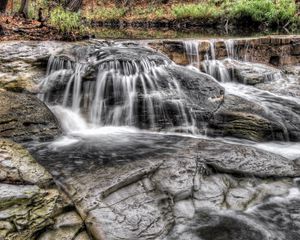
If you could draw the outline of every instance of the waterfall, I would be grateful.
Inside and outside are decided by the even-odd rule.
[[[226,39],[228,40],[224,40],[225,48],[226,46],[227,57],[233,59],[235,59],[235,43],[233,39]]]
[[[169,74],[168,69],[173,63],[162,55],[151,56],[152,51],[147,50],[146,54],[139,55],[140,48],[128,48],[117,46],[119,47],[103,48],[92,53],[90,52],[83,56],[79,56],[77,62],[71,62],[70,58],[58,56],[52,56],[49,60],[47,70],[47,76],[40,85],[43,93],[40,97],[49,104],[56,104],[67,109],[68,114],[63,115],[66,118],[70,117],[74,118],[74,115],[69,115],[70,111],[83,117],[87,124],[94,126],[128,126],[152,129],[159,129],[163,126],[171,131],[186,131],[195,133],[195,120],[192,111],[185,105],[188,97],[182,90],[177,80]],[[78,128],[78,123],[65,125],[65,130],[70,131],[70,127]],[[132,58],[125,56],[131,51],[137,51],[137,55]],[[56,91],[63,92],[62,96],[55,97]],[[56,114],[63,114],[61,109]],[[69,74],[61,74],[66,71]],[[90,76],[92,71],[94,76]],[[57,90],[56,88],[61,85]]]
[[[201,44],[199,41],[195,40],[187,40],[189,41],[184,41],[183,44],[185,52],[186,55],[189,61],[189,65],[191,65],[199,69],[200,64],[199,49],[199,44]]]

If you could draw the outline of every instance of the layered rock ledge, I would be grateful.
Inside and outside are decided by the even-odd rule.
[[[232,39],[235,50],[236,58],[249,61],[275,65],[275,66],[292,65],[298,64],[300,60],[300,36],[297,35],[293,36],[272,36],[253,38],[242,38]],[[168,40],[156,41],[157,40],[149,42],[149,46],[163,52],[177,64],[186,65],[190,63],[184,47],[184,41],[178,40]],[[211,44],[213,44],[215,49],[215,55],[216,59],[220,59],[228,57],[225,40],[221,39],[215,39],[213,40],[198,40],[198,46],[199,60],[201,61],[205,59],[205,55],[211,51]]]

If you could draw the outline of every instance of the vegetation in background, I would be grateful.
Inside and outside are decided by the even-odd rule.
[[[136,21],[158,21],[162,20],[169,21],[189,21],[192,23],[202,24],[204,26],[212,23],[218,25],[230,25],[237,26],[243,23],[249,24],[254,23],[264,26],[269,27],[283,26],[291,29],[300,27],[300,13],[294,0],[197,0],[175,0],[85,0],[82,7],[83,0],[8,0],[11,4],[7,4],[7,6],[13,5],[13,9],[8,8],[6,12],[14,13],[18,13],[21,8],[21,3],[27,2],[29,19],[35,19],[40,21],[42,11],[43,19],[42,24],[50,25],[57,28],[62,33],[68,33],[81,31],[84,25],[95,22],[115,21],[117,22],[121,20],[129,22]],[[3,2],[7,0],[0,0]]]
[[[201,3],[197,4],[182,4],[176,5],[172,7],[172,13],[176,19],[215,19],[221,17],[223,14],[223,9],[214,4],[210,3]]]
[[[224,5],[227,10],[229,17],[233,19],[242,19],[247,18],[252,20],[252,21],[265,23],[270,24],[285,24],[289,22],[294,22],[299,20],[296,14],[297,12],[297,8],[294,0],[279,0],[275,1],[269,0],[236,0],[229,4]]]
[[[231,22],[241,22],[245,20],[248,20],[266,25],[279,25],[283,26],[286,25],[299,24],[300,20],[299,15],[297,15],[297,6],[294,0],[209,0],[205,1],[198,1],[198,3],[192,3],[170,4],[166,5],[162,4],[149,4],[141,6],[136,6],[132,8],[125,7],[123,6],[118,8],[113,6],[96,8],[94,12],[88,10],[83,12],[83,14],[87,19],[99,21],[112,20],[120,20],[120,19],[129,21],[134,20],[158,20],[162,19],[173,20],[189,20],[194,21],[201,20],[214,21],[217,23],[222,19]]]
[[[79,31],[81,27],[81,18],[80,13],[73,12],[66,10],[59,6],[55,8],[55,9],[51,11],[50,19],[49,21],[51,25],[57,28],[62,33],[70,33],[75,31]]]
[[[107,8],[103,7],[99,7],[91,11],[89,8],[84,14],[84,15],[88,20],[101,21],[108,20],[106,21],[113,20],[118,20],[124,17],[126,12],[126,9],[122,7],[119,8],[115,7],[111,7]]]

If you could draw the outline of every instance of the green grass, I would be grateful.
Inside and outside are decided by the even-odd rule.
[[[223,15],[223,9],[211,3],[201,3],[197,4],[184,4],[174,5],[171,10],[172,10],[172,13],[176,19],[214,19],[218,18]]]
[[[79,31],[81,28],[81,18],[80,13],[76,13],[65,10],[61,7],[57,7],[51,11],[51,15],[49,21],[52,26],[57,28],[61,33],[70,33],[75,31]]]
[[[123,7],[116,7],[103,5],[96,7],[92,12],[90,8],[80,13],[73,13],[66,11],[61,7],[57,7],[48,13],[48,5],[51,0],[36,0],[30,2],[29,14],[31,18],[37,18],[38,9],[42,6],[44,17],[50,14],[49,23],[53,26],[57,28],[62,32],[70,32],[82,29],[81,24],[81,16],[90,21],[106,21],[119,20],[136,21],[134,20],[148,21],[165,19],[172,20],[186,20],[195,21],[199,20],[217,23],[221,23],[227,20],[231,23],[236,24],[242,23],[244,20],[248,20],[269,26],[282,26],[287,25],[291,28],[299,28],[300,24],[300,18],[297,14],[297,7],[294,0],[208,0],[204,2],[198,3],[175,4],[170,7],[164,5],[154,4],[150,4],[146,6],[135,6],[131,9]],[[15,10],[16,12],[20,4],[15,4]]]
[[[125,16],[126,10],[125,8],[110,7],[108,8],[102,7],[98,7],[93,11],[89,10],[84,13],[84,16],[89,20],[93,20],[102,21],[107,20],[105,21],[114,20],[118,20],[123,17]]]

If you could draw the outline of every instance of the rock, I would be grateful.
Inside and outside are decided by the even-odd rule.
[[[43,190],[36,186],[28,185],[13,185],[0,183],[0,211],[1,221],[6,222],[6,228],[1,230],[2,237],[8,240],[11,239],[31,239],[36,232],[51,224],[52,222],[51,218],[54,210],[56,201],[59,196],[59,192],[55,189]],[[11,224],[13,225],[13,229],[11,228]]]
[[[256,141],[271,140],[275,137],[279,139],[284,139],[283,132],[284,131],[279,124],[274,123],[267,118],[267,114],[262,106],[249,101],[240,97],[232,95],[226,95],[224,99],[224,103],[219,110],[215,112],[214,116],[210,119],[208,127],[208,134],[214,136],[232,136]]]
[[[17,92],[36,92],[37,88],[37,85],[45,75],[45,71],[48,58],[56,51],[59,51],[61,47],[67,48],[71,45],[66,43],[50,42],[24,42],[7,42],[0,44],[0,87],[7,90]]]
[[[32,140],[42,140],[51,139],[59,135],[61,132],[58,122],[54,116],[44,103],[43,103],[34,96],[28,94],[14,93],[0,90],[0,101],[2,105],[0,111],[0,137],[5,138],[9,138],[17,142],[20,142]]]
[[[291,55],[295,56],[299,56],[300,54],[300,42],[295,42],[297,43],[293,43],[291,50]]]
[[[277,80],[287,81],[286,77],[281,73],[281,71],[275,68],[262,64],[246,62],[243,62],[231,59],[226,59],[221,61],[217,60],[207,60],[201,63],[201,70],[215,77],[218,81],[225,82],[231,82],[229,81],[237,82],[248,85],[256,85],[262,83],[267,83],[272,81]]]
[[[70,211],[74,206],[67,197],[57,189],[53,182],[51,175],[41,166],[36,162],[26,149],[19,145],[9,140],[0,139],[0,234],[0,239],[16,239],[23,240],[38,239],[42,236],[44,237],[40,239],[74,239],[81,231],[85,231],[82,220],[75,211]]]
[[[72,211],[74,212],[69,212],[62,214],[57,217],[56,217],[54,225],[52,227],[53,229],[47,231],[40,236],[39,236],[38,240],[55,240],[59,239],[70,240],[77,239],[79,231],[83,228],[83,222],[79,215],[76,212]]]
[[[4,63],[0,65],[0,87],[7,90],[17,92],[24,92],[22,91],[34,92],[37,84],[42,78],[44,74],[43,70],[31,64],[20,61],[15,61],[13,62]]]
[[[237,237],[223,221],[230,221],[239,233],[247,237],[246,229],[253,228],[257,233],[256,237],[265,236],[265,231],[248,223],[249,218],[247,211],[252,207],[262,203],[271,196],[286,196],[293,183],[290,177],[300,177],[300,168],[292,161],[280,156],[248,146],[227,144],[221,142],[178,137],[174,136],[150,135],[144,136],[150,146],[144,145],[138,140],[142,136],[137,135],[131,136],[130,142],[122,143],[118,136],[107,139],[95,138],[88,143],[80,142],[64,147],[51,147],[41,150],[45,158],[41,159],[41,163],[54,173],[61,183],[63,188],[72,198],[93,239],[191,239],[189,234],[195,233],[190,226],[203,229],[200,234],[207,239],[214,239],[213,236],[220,237],[221,230],[216,230],[210,238],[206,229],[228,229],[228,239]],[[241,211],[247,218],[240,226],[238,217],[232,216],[227,218],[221,214],[225,211],[237,213]],[[202,224],[193,225],[193,221],[203,209],[209,209],[207,213],[201,217]],[[85,161],[76,161],[66,158],[71,153],[75,159],[85,156]],[[185,238],[181,238],[179,234],[188,234]],[[214,216],[215,222],[209,220],[210,216]],[[181,233],[181,229],[187,229],[188,232]],[[111,141],[115,143],[113,145],[106,143]],[[35,155],[39,160],[39,151]],[[156,148],[158,142],[159,152]],[[133,152],[137,147],[139,151]]]
[[[84,231],[80,233],[75,237],[75,239],[73,240],[90,240],[90,238],[88,234]]]
[[[215,136],[232,136],[256,141],[277,140],[291,140],[296,141],[300,139],[300,120],[299,116],[300,110],[300,105],[295,100],[277,96],[263,92],[257,91],[258,98],[248,99],[242,95],[239,97],[239,91],[246,95],[247,93],[242,92],[244,89],[235,88],[225,96],[223,105],[215,112],[208,125],[208,135]],[[256,102],[256,100],[262,100],[265,105]],[[252,94],[256,92],[255,88]]]
[[[299,36],[266,36],[268,37],[242,38],[233,39],[234,55],[235,59],[245,59],[251,62],[258,62],[266,64],[274,64],[275,66],[294,65],[299,63]],[[177,40],[164,40],[162,41],[151,41],[148,43],[151,47],[164,53],[172,59],[176,63],[186,65],[189,63],[187,54],[184,48],[185,41]],[[225,46],[226,40],[222,39],[217,39],[205,40],[198,40],[199,61],[205,60],[205,55],[210,55],[211,47],[213,45],[216,59],[220,60],[229,56]]]
[[[219,172],[234,173],[241,175],[246,175],[261,177],[269,177],[273,176],[282,177],[296,177],[300,176],[300,167],[292,161],[280,156],[264,151],[251,147],[244,147],[241,145],[234,145],[215,142],[211,145],[203,141],[200,145],[202,154],[205,153],[203,158],[205,162],[219,171]],[[218,147],[218,151],[215,151],[216,147]],[[219,158],[221,154],[222,158]]]
[[[52,176],[40,165],[33,159],[29,152],[19,145],[12,142],[8,140],[0,140],[0,181],[4,182],[15,183],[32,184],[40,186],[45,186],[50,184],[52,180]]]
[[[236,79],[238,82],[249,85],[255,85],[261,83],[270,82],[279,79],[279,78],[284,79],[284,77],[279,70],[266,65],[254,63],[241,62],[233,60],[224,60],[224,65],[227,69],[229,71],[233,73],[233,79]]]

